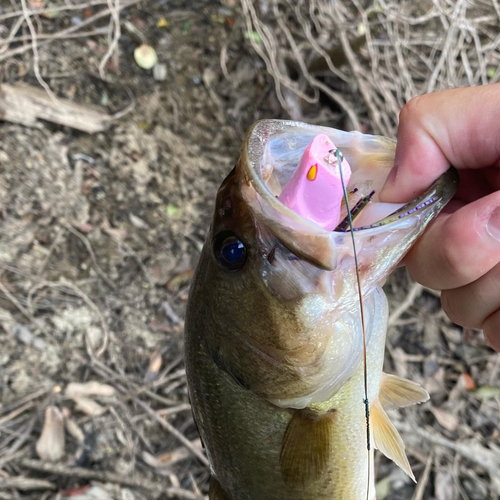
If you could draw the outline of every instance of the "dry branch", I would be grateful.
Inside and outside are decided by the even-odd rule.
[[[252,48],[262,59],[275,83],[276,95],[284,110],[296,119],[298,111],[304,121],[314,121],[320,107],[309,96],[316,97],[318,91],[331,100],[333,109],[340,108],[349,120],[343,127],[362,128],[386,135],[395,135],[400,109],[410,98],[432,90],[497,82],[500,78],[498,67],[498,1],[473,2],[440,0],[430,2],[354,0],[350,2],[332,2],[328,0],[269,0],[262,2],[242,1],[246,35]],[[226,63],[227,74],[232,73]]]
[[[56,486],[52,483],[46,480],[34,479],[22,477],[2,478],[0,476],[0,489],[17,489],[23,491],[35,490],[42,489],[56,489]]]
[[[40,126],[39,120],[44,120],[88,133],[95,133],[105,130],[110,120],[110,116],[90,107],[76,104],[68,100],[60,99],[55,103],[45,91],[26,85],[0,85],[0,120],[16,123],[32,127]]]
[[[30,459],[25,459],[17,462],[19,466],[38,471],[57,475],[83,479],[102,481],[145,490],[148,491],[160,492],[168,499],[202,500],[204,498],[187,490],[176,488],[163,487],[158,484],[153,484],[149,479],[133,478],[109,472],[104,472],[78,467],[70,467],[60,464],[51,464],[36,460]]]

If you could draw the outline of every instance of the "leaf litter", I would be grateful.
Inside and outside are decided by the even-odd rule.
[[[311,0],[313,18],[304,17],[300,8],[288,11],[291,33],[272,14],[288,8],[283,1],[259,1],[254,16],[247,2],[169,2],[167,7],[145,0],[140,9],[131,2],[121,2],[120,19],[128,23],[98,79],[99,67],[117,30],[107,1],[94,0],[83,5],[71,2],[51,17],[52,3],[37,19],[45,34],[58,34],[59,38],[38,40],[39,64],[47,84],[59,97],[99,108],[110,116],[125,111],[108,129],[91,136],[46,123],[34,128],[8,123],[0,124],[0,366],[0,493],[3,498],[155,499],[160,498],[201,499],[208,490],[208,468],[190,412],[183,364],[182,326],[188,289],[209,222],[214,192],[237,158],[244,131],[258,118],[295,118],[345,129],[357,123],[363,131],[394,133],[399,108],[406,99],[426,89],[496,80],[498,57],[491,42],[498,16],[490,2],[463,3],[457,13],[443,0],[428,3],[386,2],[378,9],[362,2],[340,11],[348,39],[371,36],[353,52],[362,64],[340,57],[332,73],[323,54],[338,57],[343,40],[323,31],[330,21],[325,1]],[[414,285],[403,270],[398,270],[385,285],[393,315],[387,343],[386,370],[422,383],[432,395],[429,403],[397,412],[396,424],[402,433],[420,486],[412,485],[387,459],[376,458],[379,500],[449,500],[455,498],[500,499],[499,356],[486,346],[482,333],[453,326],[441,312],[438,293]],[[10,63],[2,81],[36,85],[31,40],[16,40],[8,39],[0,58]],[[137,66],[133,51],[143,43],[150,45],[165,68],[161,79]],[[0,14],[0,24],[10,32],[23,14],[7,8]],[[308,73],[289,56],[311,59],[322,73]],[[299,53],[287,45],[296,36]],[[94,30],[73,39],[82,28]],[[363,80],[371,91],[363,93]],[[444,38],[442,22],[450,36]],[[274,50],[266,60],[266,48]]]

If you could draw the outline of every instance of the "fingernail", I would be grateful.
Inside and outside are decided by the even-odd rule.
[[[494,238],[500,241],[500,207],[497,207],[493,212],[490,217],[487,223],[486,228],[487,232]]]

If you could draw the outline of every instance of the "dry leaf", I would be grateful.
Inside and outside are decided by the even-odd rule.
[[[68,432],[78,443],[83,444],[85,440],[85,436],[83,432],[80,428],[72,419],[66,417],[65,422],[66,428]]]
[[[53,462],[57,462],[65,455],[65,450],[64,417],[58,408],[54,406],[48,406],[45,412],[45,419],[43,429],[41,435],[36,444],[36,451],[39,457],[43,460]]]
[[[145,376],[145,382],[151,382],[157,378],[162,365],[162,361],[161,348],[157,348],[153,353],[150,358],[148,370]]]
[[[167,283],[167,289],[170,291],[175,291],[179,287],[185,284],[189,283],[194,274],[194,269],[189,269],[179,273],[173,276]]]
[[[116,391],[112,386],[95,381],[91,381],[86,383],[70,383],[66,388],[65,392],[66,396],[71,398],[83,396],[93,396],[110,397],[115,395]]]
[[[99,416],[103,414],[106,410],[105,408],[96,402],[88,398],[84,397],[72,397],[76,404],[76,408],[90,416]]]
[[[446,470],[440,470],[438,467],[435,482],[435,488],[436,500],[453,500],[458,497],[456,496],[457,492],[451,472]]]
[[[438,408],[430,406],[430,410],[433,414],[440,425],[449,431],[454,431],[458,428],[459,420],[457,416]]]
[[[471,375],[467,373],[462,373],[462,380],[467,391],[473,391],[476,387],[475,381]]]

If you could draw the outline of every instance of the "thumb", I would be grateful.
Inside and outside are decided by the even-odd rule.
[[[459,169],[498,166],[500,162],[500,124],[498,117],[500,110],[500,84],[448,90],[420,96],[411,100],[401,110],[395,164],[380,194],[381,201],[398,202],[408,201],[421,194],[426,188],[452,165]]]

